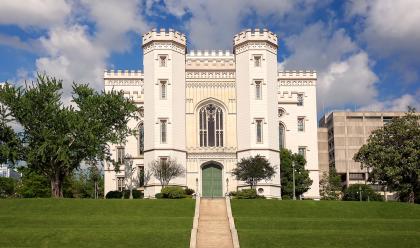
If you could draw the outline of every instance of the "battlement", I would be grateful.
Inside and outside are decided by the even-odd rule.
[[[311,79],[316,80],[317,78],[317,72],[314,70],[286,70],[284,71],[279,71],[278,74],[278,78],[279,80],[286,79]]]
[[[277,46],[277,35],[267,29],[253,29],[255,30],[249,29],[247,29],[234,36],[234,46],[236,46],[247,41],[267,41],[272,43]]]
[[[160,29],[159,31],[156,29],[151,29],[153,30],[142,35],[142,38],[143,46],[153,41],[174,41],[182,45],[186,46],[186,38],[185,34],[179,32],[174,30],[175,29],[164,30],[166,29]]]
[[[105,70],[104,73],[104,79],[125,78],[123,79],[138,79],[143,78],[143,72],[139,70]]]
[[[215,51],[217,50],[210,50],[212,51],[206,50],[190,50],[188,54],[185,56],[193,58],[196,57],[198,58],[203,57],[216,57],[225,58],[229,58],[229,59],[234,57],[233,53],[230,52],[232,51],[227,50],[225,51],[221,50]]]

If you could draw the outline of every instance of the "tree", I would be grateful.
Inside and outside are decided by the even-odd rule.
[[[374,191],[370,185],[364,184],[353,184],[344,190],[343,200],[346,201],[361,201],[359,200],[366,201],[383,201],[383,200],[382,196]]]
[[[4,105],[0,105],[0,164],[13,164],[19,159],[19,155],[21,150],[21,141],[11,126],[8,125],[13,121],[10,113]]]
[[[281,149],[280,153],[280,157],[281,165],[280,163],[281,175],[281,186],[282,196],[292,198],[293,196],[293,161],[295,164],[294,168],[295,174],[295,193],[297,197],[299,197],[309,190],[311,185],[313,181],[309,178],[309,171],[305,169],[306,161],[302,155],[298,154],[294,154],[289,150],[285,149]]]
[[[12,178],[2,177],[0,177],[0,198],[6,198],[15,195],[16,191],[16,180]]]
[[[18,167],[18,171],[22,173],[21,179],[17,185],[17,192],[21,197],[28,198],[43,198],[51,196],[51,190],[50,183],[46,177],[35,172],[26,167]]]
[[[133,176],[135,171],[135,167],[133,167],[133,159],[131,155],[130,154],[126,154],[124,159],[124,163],[125,175],[126,186],[129,190],[129,199],[133,199]]]
[[[368,140],[367,144],[363,145],[360,149],[354,156],[354,160],[361,163],[363,168],[368,168],[369,172],[369,181],[387,186],[388,188],[398,192],[398,196],[401,201],[416,202],[420,202],[420,142],[420,116],[416,114],[414,109],[410,108],[404,117],[395,118],[390,122],[382,127],[372,132]]]
[[[324,172],[320,181],[320,191],[321,199],[326,200],[338,200],[340,197],[342,187],[341,184],[341,180],[339,175],[337,175],[336,170],[334,167],[330,167],[328,172]]]
[[[238,162],[236,167],[232,171],[232,175],[236,176],[237,180],[245,181],[252,189],[257,185],[258,181],[263,180],[269,180],[275,175],[276,171],[276,167],[271,166],[268,160],[260,155],[253,156],[255,157],[242,158],[240,162]]]
[[[48,178],[51,185],[51,196],[56,197],[63,197],[63,185],[64,179],[80,166],[83,160],[112,161],[109,144],[124,143],[127,136],[134,132],[127,125],[129,120],[135,118],[136,107],[130,100],[125,98],[122,92],[97,92],[87,85],[73,84],[72,105],[64,105],[61,100],[62,81],[45,75],[38,75],[36,82],[24,87],[17,87],[7,84],[0,89],[0,102],[8,108],[15,119],[23,128],[23,140],[22,159],[26,161],[28,168]]]
[[[168,158],[166,159],[158,159],[151,162],[149,166],[151,172],[156,179],[158,179],[162,187],[163,188],[167,186],[171,180],[177,177],[184,175],[185,171],[184,167],[175,160],[175,159]]]

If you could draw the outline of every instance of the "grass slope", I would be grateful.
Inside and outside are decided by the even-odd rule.
[[[232,200],[232,209],[235,220],[236,227],[238,231],[241,248],[254,247],[324,247],[356,247],[360,248],[367,247],[420,247],[420,205],[413,205],[398,203],[363,202],[317,201],[289,201],[267,200]]]
[[[99,200],[53,199],[6,199],[0,201],[0,247],[103,247],[188,247],[194,212],[194,201],[190,199],[180,200]]]

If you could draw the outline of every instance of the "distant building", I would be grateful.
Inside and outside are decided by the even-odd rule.
[[[361,169],[361,164],[353,160],[354,154],[358,152],[361,146],[365,144],[371,133],[375,130],[383,126],[394,118],[404,116],[406,112],[345,112],[337,111],[324,116],[320,119],[318,132],[319,162],[320,174],[329,168],[326,164],[335,167],[337,172],[341,177],[343,185],[348,186],[357,183],[365,183],[368,178],[368,171],[365,169]],[[325,149],[327,146],[328,156],[325,156]]]
[[[10,167],[6,164],[0,164],[0,177],[5,177],[19,179],[21,178],[21,173],[17,172],[15,169],[9,168]]]

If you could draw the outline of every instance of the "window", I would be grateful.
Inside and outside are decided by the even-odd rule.
[[[303,100],[304,102],[303,95],[304,94],[299,94],[297,95],[297,99],[298,103],[297,101],[297,106],[303,106]]]
[[[124,177],[117,177],[117,190],[119,191],[123,191],[125,189],[124,184]]]
[[[285,110],[283,108],[279,108],[278,111],[278,117],[282,117],[285,113]]]
[[[138,166],[139,176],[139,185],[140,187],[144,186],[145,182],[145,177],[144,166]]]
[[[263,141],[263,120],[259,119],[261,120],[256,120],[256,142],[258,143],[262,143]]]
[[[349,179],[352,180],[364,180],[365,176],[365,174],[363,173],[349,173]]]
[[[298,131],[303,132],[305,127],[304,124],[304,122],[305,118],[303,117],[298,117]]]
[[[166,143],[167,141],[167,120],[160,120],[160,139],[161,143]]]
[[[168,157],[159,157],[159,160],[161,164],[166,164],[168,161]]]
[[[257,67],[261,67],[261,55],[255,55],[254,58],[254,66]]]
[[[139,125],[138,130],[138,139],[139,155],[143,155],[144,153],[144,125],[142,121]]]
[[[281,149],[285,148],[285,127],[281,122],[279,125],[279,149]]]
[[[167,81],[163,80],[161,80],[160,83],[160,98],[163,99],[167,99]]]
[[[166,67],[167,65],[167,55],[159,55],[159,66],[162,67]]]
[[[298,154],[301,155],[306,159],[306,147],[298,147]]]
[[[117,161],[119,164],[123,164],[124,163],[125,149],[124,147],[117,147]]]
[[[224,127],[223,120],[223,112],[220,107],[211,103],[202,107],[199,112],[199,126],[200,130],[199,131],[200,147],[223,147],[223,136],[224,130],[223,125]]]
[[[255,97],[257,100],[261,100],[262,98],[262,86],[261,81],[255,81]]]

